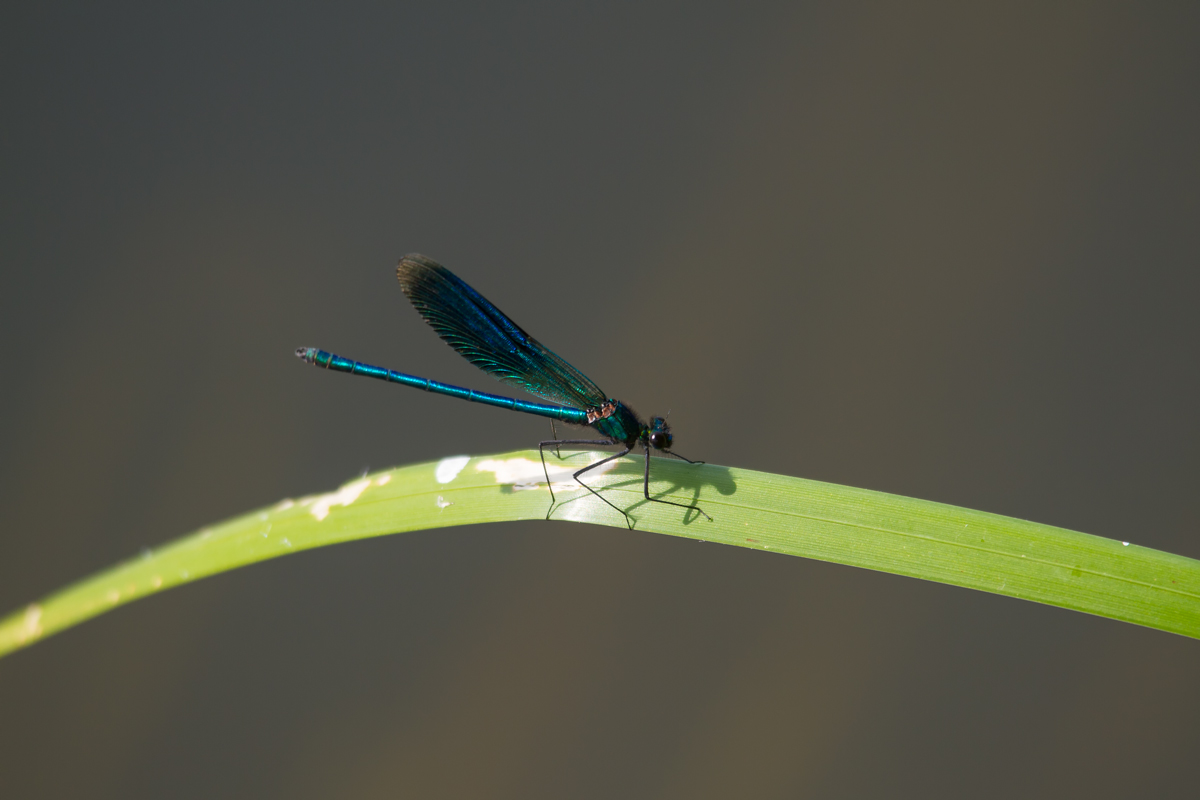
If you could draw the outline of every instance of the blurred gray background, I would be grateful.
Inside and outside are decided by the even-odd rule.
[[[439,342],[406,302],[392,274],[398,256],[418,250],[448,264],[531,332],[645,415],[671,410],[680,451],[694,458],[910,495],[1044,522],[1197,557],[1200,143],[1200,6],[1194,3],[1118,4],[639,4],[209,4],[203,9],[160,4],[9,8],[1,25],[0,338],[8,352],[0,399],[0,612],[208,523],[290,496],[330,489],[365,469],[530,446],[548,433],[544,421],[311,370],[290,353],[305,344],[484,390],[498,387]],[[5,797],[483,797],[520,798],[1195,797],[1200,723],[1200,643],[1078,613],[862,570],[616,529],[541,522],[414,533],[314,551],[232,572],[125,607],[0,661],[0,749]]]

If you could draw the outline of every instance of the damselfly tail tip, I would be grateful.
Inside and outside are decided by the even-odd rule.
[[[295,350],[295,355],[302,360],[308,363],[313,363],[313,361],[316,350],[315,348],[307,347],[300,347]]]

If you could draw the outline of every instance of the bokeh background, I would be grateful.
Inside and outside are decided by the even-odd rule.
[[[644,414],[670,412],[680,451],[694,458],[894,492],[1045,522],[1198,557],[1200,204],[1200,6],[1194,3],[638,4],[122,4],[10,7],[1,26],[0,333],[8,353],[0,395],[0,611],[13,610],[74,579],[223,518],[291,496],[330,489],[366,469],[528,446],[546,435],[546,422],[305,368],[290,353],[305,344],[484,390],[498,387],[441,344],[406,303],[392,275],[398,256],[419,250],[449,265],[533,333]],[[0,749],[5,797],[501,797],[1196,797],[1200,725],[1200,644],[1068,611],[862,570],[615,529],[540,522],[414,533],[304,553],[222,575],[126,607],[0,661]]]

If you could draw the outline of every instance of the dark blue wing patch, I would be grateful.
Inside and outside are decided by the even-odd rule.
[[[531,337],[485,298],[443,266],[419,254],[410,254],[401,259],[397,268],[397,276],[403,290],[417,310],[442,339],[474,365],[507,384],[552,401],[584,409],[600,407],[609,398],[585,375]]]

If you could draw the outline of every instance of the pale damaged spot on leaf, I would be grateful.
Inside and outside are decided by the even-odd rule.
[[[444,459],[439,462],[436,468],[435,477],[438,483],[444,484],[453,481],[467,464],[470,460],[470,456],[458,456]]]
[[[20,640],[24,642],[41,636],[43,631],[41,624],[42,612],[42,607],[36,604],[31,604],[26,609],[22,621],[22,626],[19,635]]]
[[[478,472],[494,472],[496,482],[500,484],[512,485],[515,491],[544,488],[547,472],[555,491],[569,491],[582,488],[574,478],[574,473],[603,457],[598,455],[587,460],[581,459],[569,465],[547,463],[544,471],[541,462],[525,458],[499,459],[482,460],[476,467]],[[618,463],[614,460],[588,472],[585,477],[589,482],[613,469]]]
[[[336,505],[346,507],[355,502],[372,482],[366,479],[360,479],[343,486],[337,491],[314,497],[306,503],[310,505],[309,511],[317,521],[323,521],[329,514],[332,507]]]

